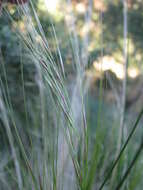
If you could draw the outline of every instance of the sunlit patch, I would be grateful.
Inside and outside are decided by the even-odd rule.
[[[45,0],[45,3],[47,8],[50,13],[54,13],[56,11],[59,4],[59,0]]]
[[[129,68],[128,70],[128,74],[130,78],[136,78],[139,74],[139,70],[136,68]]]
[[[94,0],[94,8],[99,11],[105,11],[106,10],[106,6],[103,4],[105,4],[103,0],[98,1],[100,0]]]
[[[10,14],[13,15],[15,13],[15,9],[11,6],[8,7],[10,7],[9,10]]]
[[[89,25],[88,24],[84,24],[84,25],[81,32],[81,36],[84,37],[89,31]]]
[[[142,57],[140,53],[136,53],[135,57],[137,61],[141,61],[142,59]]]
[[[22,33],[26,32],[26,30],[24,22],[19,21],[21,22],[19,22],[19,27],[20,31],[24,32]]]
[[[109,70],[113,72],[116,76],[117,78],[122,79],[124,78],[124,68],[123,64],[120,63],[116,61],[113,57],[109,56],[104,56],[103,58],[98,61],[94,61],[93,65],[96,70],[101,71],[105,71]],[[135,78],[139,75],[139,71],[138,69],[133,67],[134,68],[128,68],[128,76],[131,78]]]
[[[91,23],[85,23],[80,32],[80,35],[81,37],[85,37],[87,34],[88,33],[91,31],[93,31],[95,27],[95,23],[93,22],[89,22]]]
[[[36,35],[38,36],[35,36],[35,39],[37,43],[42,43],[42,37],[40,35]]]
[[[67,25],[69,28],[69,30],[72,30],[73,29],[73,25],[75,18],[72,16],[74,15],[68,14],[65,15],[65,20],[67,24]]]
[[[86,12],[86,7],[84,3],[77,3],[76,7],[75,7],[77,12],[81,14],[82,14]]]
[[[99,71],[103,71],[110,70],[118,77],[116,78],[123,79],[124,76],[123,65],[117,62],[116,61],[113,57],[108,56],[104,56],[101,61],[95,61],[93,64],[95,69]]]

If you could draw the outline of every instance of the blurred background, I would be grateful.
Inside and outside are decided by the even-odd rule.
[[[80,61],[85,65],[85,71],[86,101],[88,102],[86,106],[87,122],[90,130],[90,137],[94,142],[97,124],[101,126],[101,134],[99,135],[101,140],[101,150],[104,151],[111,145],[107,157],[116,150],[116,141],[118,134],[118,129],[121,124],[121,112],[123,106],[125,129],[125,137],[127,136],[139,112],[143,106],[143,12],[143,0],[127,0],[127,10],[126,14],[127,18],[126,32],[125,27],[124,7],[121,0],[73,0],[69,1],[59,0],[35,0],[33,3],[46,36],[51,51],[58,64],[56,43],[53,36],[53,31],[51,23],[54,25],[64,65],[67,80],[67,84],[74,80],[75,74],[74,63],[76,55],[74,48],[76,45],[76,51],[79,56]],[[14,109],[14,113],[20,134],[22,134],[23,143],[30,143],[29,132],[34,139],[40,137],[40,132],[38,127],[39,119],[37,115],[37,120],[33,119],[33,115],[38,113],[39,106],[37,102],[39,92],[36,81],[36,70],[24,44],[19,40],[14,23],[5,12],[6,7],[10,15],[18,25],[21,32],[25,33],[26,29],[24,23],[24,16],[19,16],[16,6],[9,3],[3,5],[3,9],[1,13],[0,20],[0,76],[3,86],[1,86],[1,92],[4,96],[4,91],[8,88],[9,94],[7,94],[10,98]],[[0,167],[0,175],[5,175],[2,171],[7,164],[10,168],[12,164],[9,154],[9,145],[1,113],[0,111],[0,156],[2,161]],[[139,128],[132,142],[135,146],[130,145],[128,152],[131,156],[127,159],[131,160],[132,156],[140,138],[141,129]],[[98,177],[104,173],[102,169],[100,174],[96,177],[98,181]],[[126,87],[123,91],[123,87],[126,82]],[[25,115],[24,107],[28,113]],[[36,41],[41,40],[36,36]],[[122,102],[123,96],[125,96],[124,102]],[[4,69],[2,62],[6,65]],[[49,118],[53,116],[48,113]],[[101,158],[100,163],[104,162]],[[111,163],[113,158],[111,155]],[[70,33],[74,34],[72,37]]]

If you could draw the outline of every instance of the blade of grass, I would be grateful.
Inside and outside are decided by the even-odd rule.
[[[142,135],[142,140],[138,149],[136,152],[136,153],[132,161],[126,171],[124,175],[119,183],[115,189],[115,190],[119,190],[120,189],[127,178],[131,171],[131,170],[135,164],[140,155],[143,148],[143,137]]]
[[[143,114],[143,109],[142,109],[139,114],[135,123],[129,135],[122,148],[119,154],[113,164],[111,168],[107,174],[104,180],[103,181],[103,182],[99,188],[99,190],[102,190],[104,186],[110,177],[112,173],[112,172],[116,166],[122,155],[124,151],[132,137],[138,125],[139,121],[140,121]]]

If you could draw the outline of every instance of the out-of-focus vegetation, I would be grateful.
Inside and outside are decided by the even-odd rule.
[[[37,20],[33,18],[34,27],[38,30],[39,34],[34,36],[35,44],[40,44],[42,40],[46,37],[52,57],[58,68],[62,59],[64,65],[65,75],[65,85],[69,94],[69,99],[71,100],[78,71],[78,61],[84,65],[85,73],[83,84],[85,87],[85,101],[86,115],[88,130],[88,143],[89,159],[85,160],[82,157],[82,148],[79,143],[83,140],[82,134],[79,141],[78,160],[79,167],[85,166],[81,170],[81,175],[85,181],[81,183],[77,189],[89,190],[92,189],[99,189],[112,165],[117,155],[117,141],[119,134],[122,100],[122,86],[124,79],[124,41],[123,30],[124,32],[123,3],[121,0],[92,0],[52,1],[37,0],[33,2],[37,14],[43,28],[40,31]],[[53,172],[56,165],[53,160],[59,152],[54,149],[54,145],[57,143],[58,125],[66,125],[65,121],[61,122],[62,114],[55,104],[56,95],[47,88],[44,77],[40,75],[37,67],[31,53],[27,47],[22,34],[27,33],[27,27],[26,16],[18,13],[22,10],[14,5],[4,4],[0,19],[0,121],[0,157],[1,161],[0,166],[0,190],[13,189],[19,189],[17,177],[14,167],[13,154],[11,157],[11,143],[3,113],[2,99],[6,108],[5,114],[8,119],[16,154],[19,161],[23,187],[22,189],[36,189],[32,184],[31,179],[27,174],[26,164],[21,159],[23,155],[14,127],[16,125],[29,160],[32,169],[36,179],[38,182],[37,189],[49,189],[60,190],[63,186],[58,187],[58,176]],[[143,2],[140,0],[127,0],[128,36],[127,52],[128,56],[127,63],[127,81],[124,118],[124,132],[122,145],[126,140],[139,113],[143,106],[143,66],[142,62],[143,58]],[[105,189],[115,189],[132,160],[139,145],[142,132],[140,123],[135,134],[121,158],[110,179],[105,186]],[[142,160],[140,156],[133,169],[121,189],[138,190],[142,189],[143,166]],[[42,156],[46,154],[50,167],[45,171],[41,170],[45,165],[39,164],[44,160]],[[54,186],[48,186],[49,181],[44,185],[45,179],[48,175],[52,176]],[[44,141],[41,128],[44,124],[46,127]],[[75,102],[76,106],[74,111],[78,111],[78,98]],[[43,153],[43,146],[46,144],[46,152]],[[41,87],[40,78],[43,81],[44,87]],[[68,189],[76,189],[75,184]],[[37,51],[41,51],[40,46],[37,45]],[[32,38],[29,34],[29,39],[34,43]],[[41,35],[44,30],[45,37]],[[50,139],[47,144],[45,139]],[[43,94],[41,94],[41,88],[43,88]],[[63,189],[67,190],[64,185]]]

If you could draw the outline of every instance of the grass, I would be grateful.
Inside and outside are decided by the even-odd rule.
[[[52,34],[51,38],[55,41],[56,47],[56,59],[52,52],[40,22],[32,1],[27,5],[17,7],[19,15],[24,17],[25,33],[20,32],[17,24],[6,9],[5,11],[16,29],[18,38],[20,42],[21,53],[20,58],[21,84],[21,88],[23,99],[22,109],[24,119],[18,119],[18,110],[12,100],[10,92],[11,87],[8,81],[9,77],[5,62],[1,52],[1,69],[5,76],[0,78],[0,104],[1,118],[6,134],[8,141],[8,150],[11,161],[7,161],[7,166],[3,166],[3,173],[8,184],[6,186],[1,177],[0,178],[2,184],[0,188],[5,190],[6,188],[11,189],[29,190],[33,189],[38,190],[66,190],[70,190],[115,189],[140,189],[142,186],[140,179],[142,175],[140,171],[138,175],[132,172],[133,169],[142,168],[142,163],[139,158],[142,148],[142,139],[139,147],[130,149],[128,148],[130,143],[134,143],[133,136],[142,117],[143,109],[139,114],[131,130],[128,134],[118,153],[115,147],[119,146],[117,141],[119,121],[114,124],[109,121],[110,129],[104,121],[102,81],[100,83],[99,102],[97,112],[97,126],[92,132],[88,116],[86,100],[90,84],[86,80],[86,69],[88,61],[88,52],[85,52],[87,62],[82,62],[85,57],[80,55],[78,38],[74,21],[72,24],[73,31],[69,29],[68,33],[72,48],[74,77],[71,82],[66,74],[66,65],[64,62],[57,33],[52,20],[51,21]],[[35,76],[34,84],[37,92],[31,96],[35,100],[31,100],[26,89],[26,81],[24,73],[25,63],[25,59],[22,53],[24,50],[31,61],[34,68]],[[125,104],[126,78],[123,82],[123,114],[121,118],[125,118],[125,113],[124,108]],[[85,18],[85,22],[90,22],[92,9],[90,3]],[[83,50],[87,51],[89,32],[85,37]],[[101,60],[103,56],[103,30],[101,36]],[[116,178],[110,178],[114,170]],[[128,157],[127,149],[129,151],[131,158]],[[74,16],[72,11],[68,14],[72,15],[74,20]],[[125,34],[125,42],[127,37]],[[137,158],[139,160],[136,164]]]

